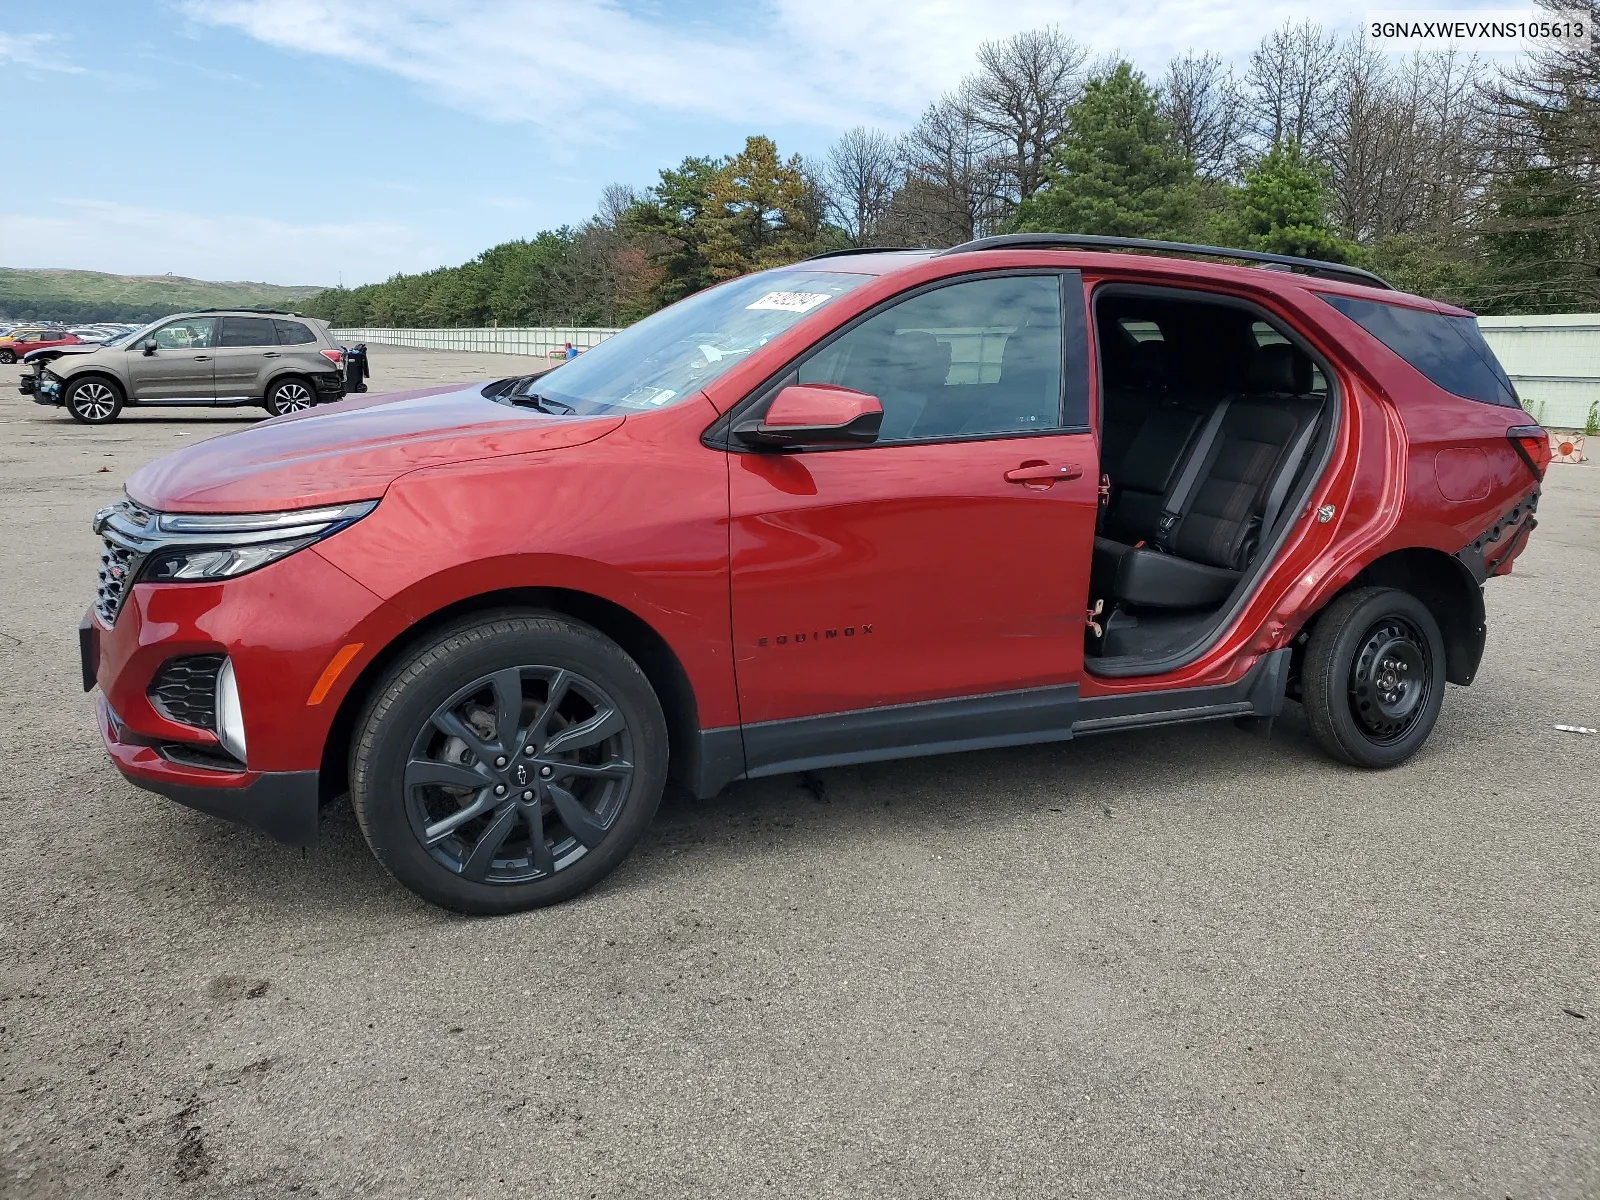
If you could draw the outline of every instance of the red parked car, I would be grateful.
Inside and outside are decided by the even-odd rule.
[[[1389,767],[1416,752],[1436,722],[1448,683],[1470,684],[1485,646],[1483,581],[1510,572],[1530,533],[1549,451],[1467,313],[1397,291],[1353,268],[1244,252],[1084,237],[1014,235],[948,250],[836,254],[729,282],[686,299],[549,372],[481,387],[348,401],[217,437],[145,466],[95,522],[104,540],[97,598],[82,626],[85,687],[100,686],[101,731],[114,762],[134,783],[296,844],[316,837],[319,804],[348,791],[372,851],[399,880],[429,901],[466,912],[506,912],[571,897],[613,870],[648,826],[668,777],[704,797],[737,779],[904,756],[1044,742],[1166,723],[1277,715],[1293,701],[1326,751],[1357,767]]]
[[[84,344],[82,339],[62,329],[32,329],[13,332],[0,337],[0,363],[11,364],[26,354],[37,350],[64,346]]]

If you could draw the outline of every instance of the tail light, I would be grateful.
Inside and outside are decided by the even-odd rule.
[[[341,365],[343,358],[343,353],[342,349],[323,349],[319,352],[332,363],[336,365]]]
[[[1507,437],[1518,454],[1539,479],[1543,479],[1552,457],[1547,431],[1538,425],[1511,427],[1507,432]]]

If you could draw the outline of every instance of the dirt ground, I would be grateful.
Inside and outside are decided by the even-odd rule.
[[[185,810],[122,782],[104,755],[78,674],[75,626],[91,595],[97,548],[88,520],[137,465],[258,413],[154,411],[90,429],[20,397],[0,367],[0,755],[0,1197],[544,1196],[1596,1197],[1600,1183],[1600,738],[1556,731],[1559,722],[1600,728],[1600,466],[1551,467],[1537,533],[1513,576],[1489,584],[1489,653],[1473,688],[1450,688],[1438,730],[1414,761],[1384,774],[1343,769],[1319,754],[1295,711],[1267,739],[1223,723],[738,783],[710,802],[671,801],[632,858],[604,885],[567,906],[499,920],[468,920],[425,907],[381,872],[345,806],[325,813],[321,844],[305,853]],[[526,371],[534,361],[373,347],[375,391]]]

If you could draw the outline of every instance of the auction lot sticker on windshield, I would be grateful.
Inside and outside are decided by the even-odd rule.
[[[830,294],[818,293],[775,291],[766,294],[756,301],[746,306],[747,310],[774,310],[801,313],[808,312],[833,298]]]

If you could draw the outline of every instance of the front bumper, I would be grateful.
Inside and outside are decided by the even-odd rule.
[[[204,813],[257,830],[288,845],[310,846],[318,839],[319,774],[316,770],[264,772],[218,770],[175,762],[163,755],[160,747],[135,741],[103,696],[97,698],[97,709],[103,742],[117,769],[133,784]]]

